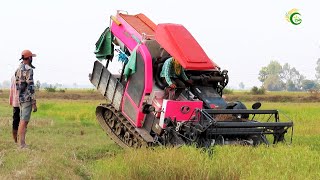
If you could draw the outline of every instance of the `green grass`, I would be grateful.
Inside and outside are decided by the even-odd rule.
[[[122,151],[119,147],[112,142],[105,134],[95,120],[95,107],[100,101],[75,100],[73,101],[57,100],[38,100],[38,112],[32,113],[32,117],[28,127],[27,138],[27,142],[29,145],[29,149],[21,150],[13,141],[11,137],[11,108],[7,105],[5,100],[1,99],[0,104],[1,109],[0,138],[0,179],[89,179],[92,175],[87,167],[87,163],[103,157],[113,156]],[[2,112],[6,112],[3,116]]]
[[[279,118],[285,118],[284,113],[294,121],[294,128],[293,145],[281,144],[267,147],[263,145],[258,147],[232,146],[216,146],[212,148],[212,155],[202,150],[193,147],[126,150],[122,150],[109,139],[95,120],[95,107],[102,101],[96,100],[76,100],[38,99],[38,112],[33,113],[28,129],[27,136],[28,149],[22,150],[15,145],[11,137],[11,107],[7,105],[7,98],[0,98],[0,179],[318,179],[320,175],[320,103],[263,103],[261,109],[278,109],[282,114]],[[248,108],[252,102],[246,102]]]
[[[309,149],[311,148],[300,146],[289,146],[279,145],[274,147],[266,147],[262,146],[254,148],[250,147],[244,147],[234,146],[222,147],[218,146],[213,149],[213,155],[209,156],[200,150],[190,147],[185,147],[178,149],[157,149],[153,151],[149,150],[132,150],[112,158],[100,160],[93,165],[94,172],[96,179],[103,179],[104,176],[108,179],[126,179],[128,176],[131,179],[219,179],[317,179],[320,174],[318,169],[320,166],[319,152]]]

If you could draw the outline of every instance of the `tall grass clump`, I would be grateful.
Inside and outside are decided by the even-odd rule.
[[[177,149],[157,148],[153,150],[144,149],[140,150],[129,150],[113,158],[109,158],[97,161],[93,166],[93,179],[158,179],[162,180],[189,179],[279,179],[313,179],[319,177],[320,173],[318,170],[320,163],[319,154],[307,147],[297,146],[288,147],[287,145],[279,145],[270,147],[262,146],[257,147],[233,146],[217,146],[213,148],[213,154],[209,155],[206,151],[192,147],[184,147]]]
[[[110,159],[99,160],[93,167],[94,171],[93,179],[162,179],[166,180],[175,179],[239,179],[240,175],[238,170],[235,168],[227,168],[223,167],[220,169],[213,167],[220,165],[212,163],[212,158],[206,153],[199,149],[192,147],[183,147],[181,148],[156,148],[152,150],[146,149],[132,150],[126,151],[122,154]]]

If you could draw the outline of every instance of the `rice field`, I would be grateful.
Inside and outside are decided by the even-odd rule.
[[[28,128],[27,137],[28,149],[19,149],[12,139],[11,134],[11,122],[12,110],[8,103],[7,95],[5,91],[0,96],[0,179],[320,179],[320,102],[307,102],[303,103],[293,102],[264,102],[261,109],[279,109],[280,113],[284,114],[294,121],[294,135],[292,144],[280,144],[268,147],[264,145],[257,147],[233,146],[216,146],[211,149],[211,153],[192,147],[144,149],[132,150],[123,150],[107,137],[95,120],[95,106],[104,101],[97,98],[87,98],[83,96],[77,99],[72,98],[54,98],[54,94],[38,98],[38,112],[32,114],[32,118]],[[244,103],[250,108],[252,101],[248,101]],[[74,94],[76,92],[65,92]]]

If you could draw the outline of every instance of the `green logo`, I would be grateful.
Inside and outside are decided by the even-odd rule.
[[[291,10],[287,13],[286,14],[286,19],[287,21],[292,23],[293,25],[297,25],[301,24],[302,20],[301,18],[301,14],[298,11],[298,9],[295,9],[295,8]]]

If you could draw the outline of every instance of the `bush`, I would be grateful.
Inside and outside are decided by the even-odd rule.
[[[255,86],[251,89],[250,94],[257,95],[261,95],[266,93],[266,91],[264,87],[259,88]]]
[[[44,89],[48,92],[56,92],[57,91],[57,87],[50,84],[49,87],[45,87]]]
[[[233,90],[232,89],[228,89],[226,88],[224,89],[223,90],[223,94],[233,94]]]
[[[92,93],[96,91],[96,89],[92,88],[93,89],[88,89],[87,92]]]
[[[65,93],[67,89],[66,88],[64,89],[59,89],[59,91],[57,92]]]

